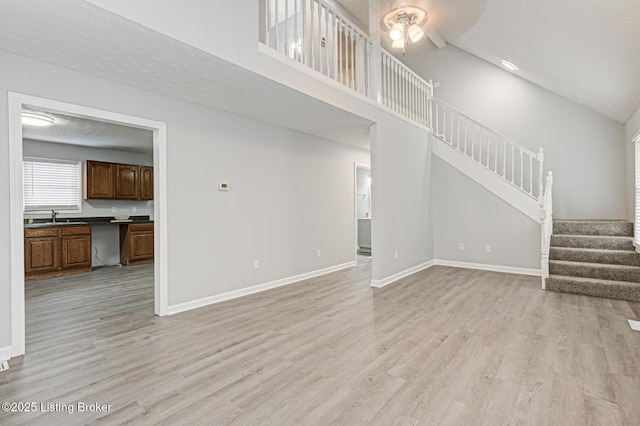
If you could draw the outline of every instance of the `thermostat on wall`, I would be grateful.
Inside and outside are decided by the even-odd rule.
[[[221,191],[229,191],[230,189],[230,184],[227,182],[218,182],[218,189]]]

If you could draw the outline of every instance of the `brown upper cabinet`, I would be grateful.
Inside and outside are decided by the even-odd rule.
[[[113,163],[99,162],[86,159],[84,167],[84,199],[108,199],[131,200],[153,200],[153,167]]]
[[[154,182],[153,167],[147,166],[140,166],[140,200],[153,200],[154,194],[154,188],[153,184]]]
[[[113,199],[115,194],[114,190],[115,166],[113,163],[102,162],[87,160],[84,165],[84,199]]]
[[[139,166],[135,165],[116,164],[115,196],[116,199],[136,200],[140,199],[140,189],[139,170]]]

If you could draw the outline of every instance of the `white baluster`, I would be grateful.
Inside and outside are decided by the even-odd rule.
[[[315,61],[315,35],[314,31],[315,13],[315,0],[311,0],[309,3],[310,9],[310,13],[309,17],[310,25],[309,32],[310,54],[311,60],[310,58],[311,68],[316,70]]]
[[[285,11],[284,12],[285,16],[284,17],[284,54],[289,57],[289,52],[290,48],[289,43],[290,43],[288,33],[288,26],[289,28],[288,21],[289,10],[288,5],[288,0],[284,0]]]
[[[530,154],[529,156],[529,190],[528,192],[532,195],[534,194],[533,185],[533,158]]]
[[[543,185],[543,177],[544,159],[544,155],[543,148],[539,147],[538,154],[537,158],[539,166],[539,170],[538,191],[538,199],[540,204],[542,203],[543,197],[543,190],[544,192]]]
[[[523,178],[524,180],[523,169],[524,165],[523,164],[523,152],[521,148],[520,150],[520,183],[519,187],[524,190],[524,185]]]
[[[275,11],[274,15],[275,23],[275,49],[279,50],[280,52],[279,34],[279,0],[274,0],[275,4]]]

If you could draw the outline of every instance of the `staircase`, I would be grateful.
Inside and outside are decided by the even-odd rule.
[[[633,223],[624,221],[586,220],[554,220],[551,241],[549,267],[549,276],[546,280],[546,289],[553,291],[635,301],[640,301],[640,257],[633,245]]]

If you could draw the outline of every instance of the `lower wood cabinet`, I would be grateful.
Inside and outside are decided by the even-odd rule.
[[[62,226],[33,229],[25,229],[25,279],[45,278],[91,271],[91,226]]]
[[[120,262],[126,266],[148,263],[154,262],[154,224],[150,223],[136,224],[130,223],[120,225]]]

